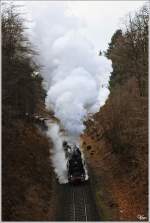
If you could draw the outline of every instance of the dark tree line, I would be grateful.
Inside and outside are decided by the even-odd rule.
[[[32,49],[31,45],[28,39],[25,34],[25,30],[24,21],[21,16],[18,10],[17,6],[4,4],[2,7],[2,102],[3,120],[5,123],[12,118],[19,117],[23,118],[27,112],[30,116],[35,112],[39,103],[44,103],[45,92],[42,86],[42,78],[39,73],[39,67],[35,63],[33,59],[35,53]]]
[[[107,51],[106,56],[112,60],[113,70],[110,81],[110,89],[112,89],[118,85],[122,85],[130,78],[136,78],[139,86],[140,96],[144,96],[148,94],[148,30],[149,14],[148,5],[145,5],[133,16],[129,14],[125,23],[125,28],[123,31],[119,29],[113,35]]]
[[[38,221],[51,220],[53,214],[50,214],[52,194],[52,169],[50,165],[49,154],[49,149],[51,145],[47,138],[41,134],[32,121],[35,113],[39,113],[41,111],[45,111],[44,102],[45,96],[45,92],[42,86],[42,78],[39,71],[40,69],[34,61],[35,53],[25,33],[25,24],[19,11],[18,6],[9,3],[2,5],[2,17],[1,21],[2,27],[2,113],[3,117],[2,130],[2,217],[3,221]]]
[[[110,80],[110,95],[104,106],[94,115],[93,120],[86,122],[87,127],[86,130],[85,145],[89,142],[87,149],[89,164],[96,170],[95,173],[97,177],[97,194],[101,192],[99,188],[102,188],[103,182],[108,187],[105,189],[113,195],[114,202],[116,205],[116,210],[118,209],[119,216],[112,216],[114,220],[133,221],[139,220],[139,213],[147,219],[148,219],[148,25],[149,15],[148,6],[145,5],[133,15],[130,14],[126,19],[124,30],[118,29],[113,35],[107,51],[106,56],[112,60],[113,71]],[[93,140],[86,141],[89,136]],[[101,196],[99,196],[99,204],[101,200]],[[106,220],[112,219],[106,216]],[[105,214],[103,207],[100,207]],[[88,152],[91,148],[92,153]],[[94,151],[96,155],[94,157]],[[125,210],[122,212],[119,210]]]

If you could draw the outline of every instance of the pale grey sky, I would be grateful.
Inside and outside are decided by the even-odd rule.
[[[116,29],[117,29],[122,26],[122,18],[124,18],[129,12],[133,12],[139,8],[143,5],[145,1],[73,1],[68,3],[74,14],[76,15],[85,21],[87,25],[86,31],[91,40],[93,40],[94,44],[98,50],[99,48],[103,50],[107,48],[107,45]]]
[[[122,19],[130,12],[132,12],[140,8],[146,1],[142,0],[136,1],[131,0],[129,1],[102,1],[98,0],[100,1],[16,1],[18,5],[18,2],[25,5],[28,5],[28,7],[33,14],[37,11],[37,13],[40,12],[40,8],[45,8],[49,7],[52,8],[53,6],[60,5],[66,5],[68,8],[69,13],[71,13],[75,15],[85,24],[85,28],[84,31],[95,46],[96,50],[106,50],[107,46],[110,41],[112,36],[116,29],[120,28],[123,24]],[[57,7],[54,7],[55,11]],[[62,7],[62,10],[64,10],[64,7]]]
[[[141,7],[146,1],[135,1],[129,0],[131,1],[19,1],[27,6],[33,16],[34,17],[36,13],[40,16],[40,12],[44,7],[47,12],[47,8],[50,8],[50,14],[53,7],[55,11],[60,10],[62,4],[62,11],[67,9],[68,13],[72,14],[79,18],[80,22],[84,23],[84,32],[93,43],[97,52],[100,48],[102,50],[106,50],[110,41],[112,36],[116,29],[123,27],[123,19],[129,12],[133,12]],[[54,11],[54,21],[56,19]],[[57,11],[56,14],[60,14]],[[51,18],[53,17],[52,14]]]

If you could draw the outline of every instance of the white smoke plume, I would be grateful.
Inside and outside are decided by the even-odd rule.
[[[59,119],[61,124],[70,138],[72,137],[76,142],[78,142],[80,135],[84,131],[85,127],[83,123],[87,118],[89,113],[96,113],[105,102],[109,94],[108,86],[111,70],[112,72],[111,62],[103,56],[98,56],[92,43],[85,34],[84,31],[85,24],[79,20],[80,19],[71,14],[66,6],[66,2],[46,2],[42,3],[36,7],[36,2],[33,2],[32,8],[29,2],[29,11],[31,11],[32,25],[31,40],[39,50],[39,54],[37,59],[43,67],[42,72],[47,88],[46,106],[48,110],[53,110],[57,118]],[[52,161],[56,172],[62,183],[63,179],[62,174],[64,170],[64,156],[61,139],[58,127],[53,126],[49,133],[54,143],[54,149],[57,151],[53,153]],[[58,167],[58,162],[60,166]]]
[[[53,147],[51,151],[52,159],[52,164],[54,168],[54,170],[59,181],[59,183],[64,184],[68,182],[67,175],[67,161],[65,157],[65,153],[62,147],[63,137],[63,136],[60,132],[59,125],[55,123],[51,122],[47,122],[48,129],[47,133],[48,137],[50,137],[53,143]]]

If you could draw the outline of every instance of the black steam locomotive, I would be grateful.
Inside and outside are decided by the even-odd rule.
[[[82,158],[81,153],[78,147],[76,146],[71,147],[73,148],[69,148],[73,150],[72,151],[68,157],[67,167],[68,173],[68,180],[70,183],[83,182],[84,182],[86,177],[85,168],[85,164]],[[69,147],[67,144],[65,145]]]
[[[74,160],[69,160],[68,163],[68,180],[70,183],[83,182],[85,181],[85,171],[82,163],[80,162],[82,161]]]

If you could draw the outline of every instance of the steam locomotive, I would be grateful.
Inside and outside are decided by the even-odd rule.
[[[68,156],[67,167],[68,177],[68,181],[69,183],[73,183],[84,182],[86,177],[85,168],[85,163],[82,158],[80,149],[76,146],[70,146],[66,143],[64,143],[64,147],[66,152],[67,152]]]

